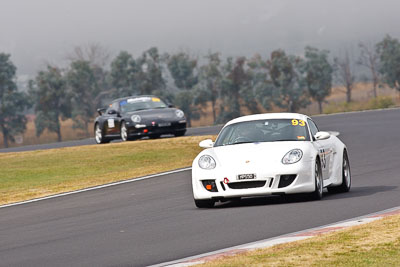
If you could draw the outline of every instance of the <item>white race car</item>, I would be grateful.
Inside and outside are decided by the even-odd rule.
[[[200,142],[200,147],[206,148],[194,160],[192,166],[192,185],[195,204],[199,208],[210,208],[218,201],[224,201],[244,197],[306,193],[314,199],[321,199],[325,187],[331,192],[349,192],[351,184],[351,174],[346,145],[335,136],[327,132],[319,131],[314,121],[306,115],[292,113],[271,113],[245,116],[229,121],[221,130],[215,142],[210,139]]]

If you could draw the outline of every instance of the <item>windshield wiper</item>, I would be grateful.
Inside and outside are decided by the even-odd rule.
[[[280,139],[276,140],[272,141],[272,142],[283,141],[296,141],[298,140],[290,139]]]

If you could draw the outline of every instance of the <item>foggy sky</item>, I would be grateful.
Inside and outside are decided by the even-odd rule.
[[[400,38],[400,21],[398,13],[400,9],[400,1],[396,0],[219,0],[50,0],[0,0],[0,52],[11,53],[13,62],[17,66],[19,74],[34,74],[48,62],[60,64],[72,50],[74,46],[92,43],[98,43],[107,48],[114,57],[120,50],[126,50],[136,56],[152,46],[157,46],[161,52],[175,52],[181,50],[188,50],[197,55],[204,55],[208,50],[219,51],[226,55],[243,55],[250,56],[257,52],[266,57],[273,49],[282,48],[292,53],[301,53],[306,45],[329,49],[334,54],[345,48],[358,45],[358,41],[377,42],[387,34]]]

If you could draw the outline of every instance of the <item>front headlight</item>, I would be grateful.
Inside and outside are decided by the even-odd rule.
[[[183,118],[184,116],[184,112],[181,110],[176,110],[175,113],[178,118]]]
[[[198,163],[200,167],[200,168],[205,169],[214,169],[216,167],[216,163],[212,156],[206,155],[204,155],[200,157]]]
[[[141,121],[141,117],[138,115],[132,115],[131,118],[132,121],[136,123],[142,122]]]
[[[285,155],[282,159],[282,163],[285,164],[292,164],[298,162],[302,158],[303,154],[302,150],[298,149],[294,149],[285,154]]]

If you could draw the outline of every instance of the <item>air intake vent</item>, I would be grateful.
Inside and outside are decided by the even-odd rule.
[[[249,181],[247,182],[237,182],[229,183],[227,184],[229,188],[234,189],[245,189],[254,188],[263,187],[266,183],[266,181]]]
[[[295,179],[297,175],[293,174],[294,175],[281,175],[280,178],[278,188],[281,188],[289,186]]]

